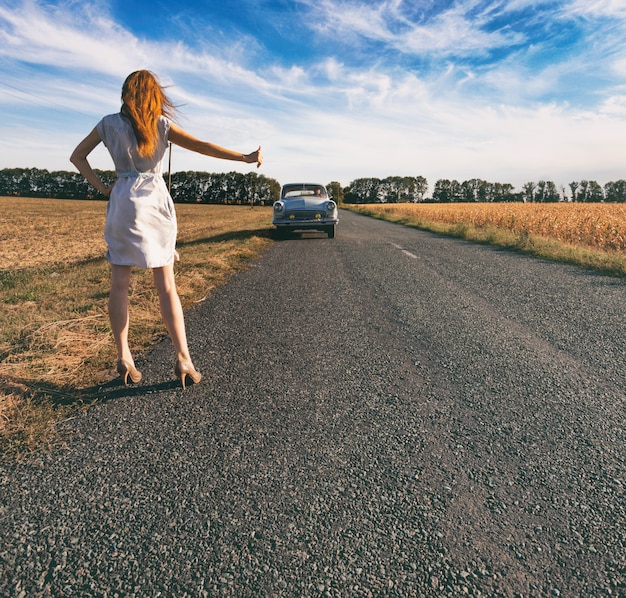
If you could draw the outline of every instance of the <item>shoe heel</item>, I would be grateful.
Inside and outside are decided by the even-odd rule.
[[[183,390],[187,389],[186,388],[186,380],[188,375],[194,385],[200,382],[203,376],[197,371],[195,369],[191,363],[183,363],[177,362],[175,369],[175,375],[180,379]]]
[[[141,381],[142,377],[141,372],[136,369],[134,365],[131,364],[124,360],[119,360],[117,366],[117,371],[119,375],[120,375],[125,386],[128,385],[128,381],[130,377],[131,382],[136,384]]]

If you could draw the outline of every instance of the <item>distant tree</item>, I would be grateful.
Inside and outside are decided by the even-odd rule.
[[[326,186],[328,191],[332,196],[335,202],[340,205],[344,203],[344,190],[339,182],[333,181]]]
[[[452,180],[450,183],[451,201],[456,202],[463,202],[463,197],[461,184],[456,180]]]
[[[600,202],[604,200],[604,195],[602,187],[595,181],[590,181],[584,180],[580,182],[580,192],[578,193],[577,200],[581,202]]]
[[[415,187],[414,202],[424,202],[424,197],[428,189],[428,182],[426,178],[422,176],[416,176],[415,179]]]
[[[461,185],[461,190],[463,197],[463,201],[468,202],[476,202],[480,201],[479,196],[480,188],[482,181],[479,179],[472,179],[464,181]]]
[[[263,197],[262,201],[266,204],[272,204],[279,199],[281,186],[279,182],[275,179],[262,176],[263,182],[262,189]]]
[[[571,201],[573,202],[577,201],[577,190],[579,186],[579,182],[573,181],[569,183],[569,185],[571,192]]]
[[[407,201],[408,189],[405,178],[398,176],[386,177],[382,182],[382,185],[386,186],[387,192],[387,201],[395,203],[403,203]]]
[[[358,203],[379,203],[381,200],[379,196],[380,179],[369,177],[354,180],[350,185],[350,190],[356,195]]]
[[[535,193],[534,200],[538,202],[558,202],[560,198],[557,188],[554,182],[550,181],[539,181],[537,184]]]
[[[589,183],[587,180],[583,180],[581,181],[580,182],[580,190],[577,196],[577,201],[586,202],[588,193]]]
[[[610,202],[626,202],[626,180],[617,180],[619,181],[610,182],[606,183],[604,188],[605,196],[605,201]]]
[[[380,179],[376,178],[360,178],[350,182],[349,191],[346,197],[346,201],[348,201],[348,195],[352,203],[375,203],[380,202],[379,193]]]
[[[561,195],[556,185],[553,181],[546,181],[545,198],[545,202],[557,202],[561,201]]]
[[[587,202],[600,202],[604,201],[604,194],[602,186],[596,181],[589,181],[587,197]]]
[[[492,201],[499,202],[510,202],[515,200],[515,196],[513,192],[514,188],[512,184],[508,183],[494,183],[493,186]]]
[[[527,182],[522,186],[523,192],[522,194],[524,202],[534,202],[536,184],[533,182]]]
[[[363,178],[355,179],[344,191],[344,203],[380,203],[415,202],[424,201],[424,196],[428,189],[428,181],[422,176],[413,177],[409,176],[389,176],[384,179],[372,178]]]
[[[493,183],[479,179],[470,179],[462,182],[460,191],[461,197],[460,201],[469,202],[509,202],[518,199],[513,192],[513,185],[506,183]]]
[[[396,193],[390,176],[386,178],[380,181],[377,188],[376,201],[382,203],[397,203]]]
[[[416,202],[420,196],[423,197],[423,182],[416,177],[408,177],[392,176],[382,180],[379,187],[379,196],[382,201],[393,203]]]
[[[222,173],[211,173],[191,171],[172,173],[172,180],[171,195],[175,202],[184,203],[235,204],[248,204],[253,205],[270,204],[278,199],[280,192],[280,184],[274,179],[252,172],[244,174],[236,172]]]
[[[432,198],[434,202],[448,203],[449,202],[462,202],[464,198],[462,185],[457,180],[439,179],[435,184]]]
[[[184,203],[194,203],[202,201],[206,191],[210,184],[210,178],[206,173],[191,171],[172,172],[170,193],[174,201]]]
[[[356,193],[354,192],[352,187],[349,185],[344,188],[344,203],[349,204],[354,204],[361,203],[360,199]]]
[[[440,179],[436,181],[433,191],[432,198],[433,202],[443,203],[447,203],[452,201],[451,181],[447,179]]]
[[[494,185],[487,181],[481,179],[477,179],[477,187],[476,200],[480,202],[490,202],[494,201]]]
[[[42,197],[72,199],[83,199],[104,198],[96,190],[91,187],[78,172],[58,171],[50,172],[45,169],[27,168],[23,169],[5,169],[0,172],[0,195]],[[115,172],[96,170],[97,174],[108,184],[113,182],[115,178]]]

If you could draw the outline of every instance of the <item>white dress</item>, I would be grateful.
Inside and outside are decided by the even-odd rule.
[[[162,267],[174,263],[177,226],[174,205],[162,175],[162,167],[168,147],[168,136],[170,121],[164,117],[160,118],[158,124],[159,139],[155,157],[145,158],[138,155],[136,138],[130,121],[119,113],[106,116],[96,125],[97,131],[112,157],[117,174],[117,179],[112,189],[108,203],[104,234],[108,247],[106,257],[112,264],[148,268]]]

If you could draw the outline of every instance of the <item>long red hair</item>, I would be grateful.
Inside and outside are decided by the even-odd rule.
[[[156,76],[148,70],[141,70],[131,73],[126,79],[122,88],[122,113],[129,118],[137,139],[139,154],[144,157],[150,157],[154,155],[158,144],[158,133],[157,124],[159,117],[163,115],[169,118],[173,118],[175,111],[175,106],[165,93]]]

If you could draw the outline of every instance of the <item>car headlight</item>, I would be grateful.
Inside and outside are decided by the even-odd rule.
[[[326,209],[328,212],[332,212],[336,209],[336,205],[334,201],[328,201],[326,205]]]
[[[275,202],[273,206],[274,211],[276,212],[280,212],[284,209],[284,205],[280,202]]]

